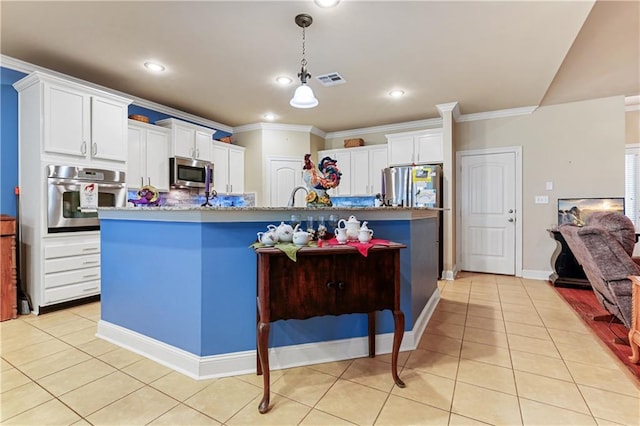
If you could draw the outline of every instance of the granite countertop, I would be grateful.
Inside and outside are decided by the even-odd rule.
[[[388,206],[380,207],[355,207],[351,206],[341,207],[251,207],[232,207],[214,206],[210,207],[192,206],[130,206],[126,207],[99,207],[98,211],[179,211],[192,211],[196,212],[219,211],[251,211],[255,212],[262,211],[332,211],[344,210],[365,211],[396,211],[419,210],[444,211],[449,210],[443,208],[421,207],[392,207]]]
[[[128,207],[114,208],[104,207],[98,208],[98,215],[101,220],[127,220],[181,222],[274,222],[278,223],[290,219],[291,215],[296,213],[312,215],[329,215],[333,213],[343,217],[348,217],[352,214],[367,220],[413,220],[423,218],[435,218],[439,209],[429,208],[377,207],[342,207],[320,208],[292,207],[211,207],[189,206],[163,206],[159,207]]]

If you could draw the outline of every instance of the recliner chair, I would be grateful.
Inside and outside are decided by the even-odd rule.
[[[640,275],[640,259],[631,258],[635,244],[635,229],[632,221],[622,214],[610,212],[595,212],[587,220],[586,225],[581,227],[571,224],[560,225],[558,229],[567,242],[576,259],[582,267],[591,284],[597,299],[605,310],[620,320],[627,328],[631,328],[632,306],[632,283],[627,276],[634,275]]]

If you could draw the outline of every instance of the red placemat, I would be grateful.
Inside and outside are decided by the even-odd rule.
[[[324,244],[331,245],[346,245],[351,246],[357,248],[362,255],[366,257],[368,256],[368,250],[375,245],[381,245],[386,246],[390,245],[390,241],[381,239],[372,239],[366,243],[362,243],[359,241],[348,241],[343,244],[339,243],[335,237],[324,242]]]

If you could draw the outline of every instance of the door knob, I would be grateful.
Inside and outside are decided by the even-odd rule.
[[[508,221],[509,222],[514,222],[514,219],[513,218],[509,218]]]
[[[345,287],[345,283],[343,282],[339,282],[338,285],[338,289],[343,290]]]
[[[513,213],[514,212],[513,209],[509,209],[508,212],[509,213]]]
[[[331,289],[335,288],[335,283],[333,282],[328,282],[327,284],[327,288]]]

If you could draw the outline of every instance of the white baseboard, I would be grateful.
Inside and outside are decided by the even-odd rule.
[[[202,357],[114,324],[101,320],[98,323],[97,336],[110,342],[144,356],[172,369],[195,379],[206,379],[253,373],[256,371],[256,354],[254,350]],[[347,339],[279,347],[269,349],[269,357],[270,369],[274,370],[368,356],[368,337],[359,337]],[[436,288],[434,293],[419,315],[412,330],[405,331],[400,349],[401,352],[415,349],[440,299],[440,291]],[[393,333],[376,335],[376,354],[386,354],[392,351]]]
[[[449,280],[453,281],[457,275],[458,271],[459,272],[456,265],[455,264],[452,270],[443,270],[442,275],[442,280]]]
[[[548,281],[550,276],[553,272],[549,270],[524,270],[523,268],[522,273],[522,278],[531,279],[543,280],[547,280]]]

